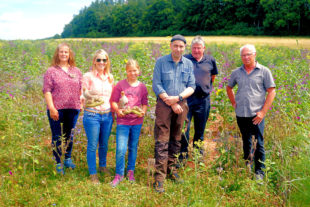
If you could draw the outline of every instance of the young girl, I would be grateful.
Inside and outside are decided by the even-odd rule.
[[[148,100],[148,94],[146,86],[137,79],[140,74],[140,68],[136,60],[129,59],[126,65],[127,78],[118,82],[113,91],[111,98],[111,104],[112,108],[117,114],[116,143],[116,174],[114,179],[111,184],[113,188],[118,185],[124,178],[125,160],[125,156],[127,149],[127,143],[128,145],[128,155],[127,176],[130,182],[135,182],[134,174],[138,143],[144,116],[147,110]]]
[[[99,172],[104,173],[109,173],[106,167],[106,159],[108,148],[108,142],[113,122],[112,114],[110,108],[110,98],[112,93],[113,83],[113,77],[110,71],[110,60],[108,54],[102,49],[95,51],[92,66],[92,71],[87,73],[83,77],[83,94],[85,98],[85,102],[83,122],[84,127],[88,141],[87,146],[87,162],[91,181],[95,184],[99,184],[99,180],[97,175],[96,158],[97,145],[99,144],[98,155],[99,153]]]

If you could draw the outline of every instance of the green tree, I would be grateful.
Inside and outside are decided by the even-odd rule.
[[[145,12],[143,15],[142,19],[142,23],[140,24],[140,28],[143,32],[145,34],[150,35],[154,34],[158,31],[168,31],[170,27],[172,27],[175,23],[175,14],[173,8],[172,2],[169,0],[153,0],[149,6],[147,7]]]
[[[282,34],[293,35],[291,34],[297,35],[302,33],[301,29],[305,27],[301,24],[306,24],[309,19],[309,0],[297,0],[293,1],[283,0],[261,0],[260,2],[266,13],[266,15],[263,23],[266,31],[269,34]],[[305,23],[304,20],[307,20]]]

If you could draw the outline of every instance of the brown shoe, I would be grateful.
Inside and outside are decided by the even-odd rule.
[[[111,175],[110,171],[105,167],[99,167],[98,172],[101,173],[108,175]]]
[[[93,184],[100,184],[100,182],[98,178],[97,174],[91,174],[90,176],[90,180],[91,180]]]

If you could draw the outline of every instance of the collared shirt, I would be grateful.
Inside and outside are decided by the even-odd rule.
[[[100,111],[105,111],[110,109],[110,98],[112,93],[113,85],[113,77],[112,80],[106,75],[100,76],[96,70],[93,71],[89,72],[88,72],[84,74],[82,84],[83,88],[84,88],[93,92],[103,98],[104,102],[101,106],[91,107],[93,108]]]
[[[228,86],[232,88],[237,84],[238,88],[235,98],[236,104],[236,108],[235,112],[238,117],[251,117],[255,116],[257,112],[261,110],[265,102],[265,98],[267,89],[271,88],[276,86],[273,79],[272,75],[269,69],[262,65],[257,62],[256,66],[250,74],[247,73],[243,65],[233,71],[228,82]]]
[[[153,74],[153,85],[152,85],[154,93],[158,96],[163,93],[167,93],[170,96],[177,96],[187,88],[190,87],[195,89],[195,80],[193,72],[193,65],[191,61],[184,57],[181,58],[180,62],[176,63],[173,60],[171,54],[164,56],[159,58],[156,62]]]
[[[52,96],[54,106],[57,110],[62,109],[80,109],[81,105],[80,96],[82,84],[82,74],[80,70],[76,67],[70,67],[67,73],[58,66],[53,66],[48,69],[44,75],[43,93],[50,92]]]
[[[193,54],[188,54],[184,56],[193,62],[194,68],[194,73],[195,77],[196,87],[194,94],[191,96],[196,96],[200,97],[201,96],[208,95],[212,90],[212,75],[217,75],[218,71],[215,59],[212,56],[203,54],[202,60],[198,61],[191,55]]]

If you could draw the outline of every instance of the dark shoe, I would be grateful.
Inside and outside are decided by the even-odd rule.
[[[74,169],[76,166],[72,161],[72,159],[70,158],[68,158],[64,160],[64,165],[67,169],[68,168]]]
[[[154,190],[159,193],[161,193],[165,192],[163,185],[163,183],[159,181],[155,181],[153,184]]]
[[[110,171],[105,167],[103,167],[99,166],[98,172],[101,173],[108,175],[111,175]]]
[[[64,175],[64,172],[63,167],[61,163],[57,163],[59,164],[56,164],[56,170],[57,174]]]
[[[98,178],[97,174],[91,174],[90,177],[91,182],[94,184],[100,184],[99,178]]]
[[[176,183],[180,184],[184,183],[184,181],[177,173],[173,173],[171,174],[170,174],[168,178],[172,180]]]

